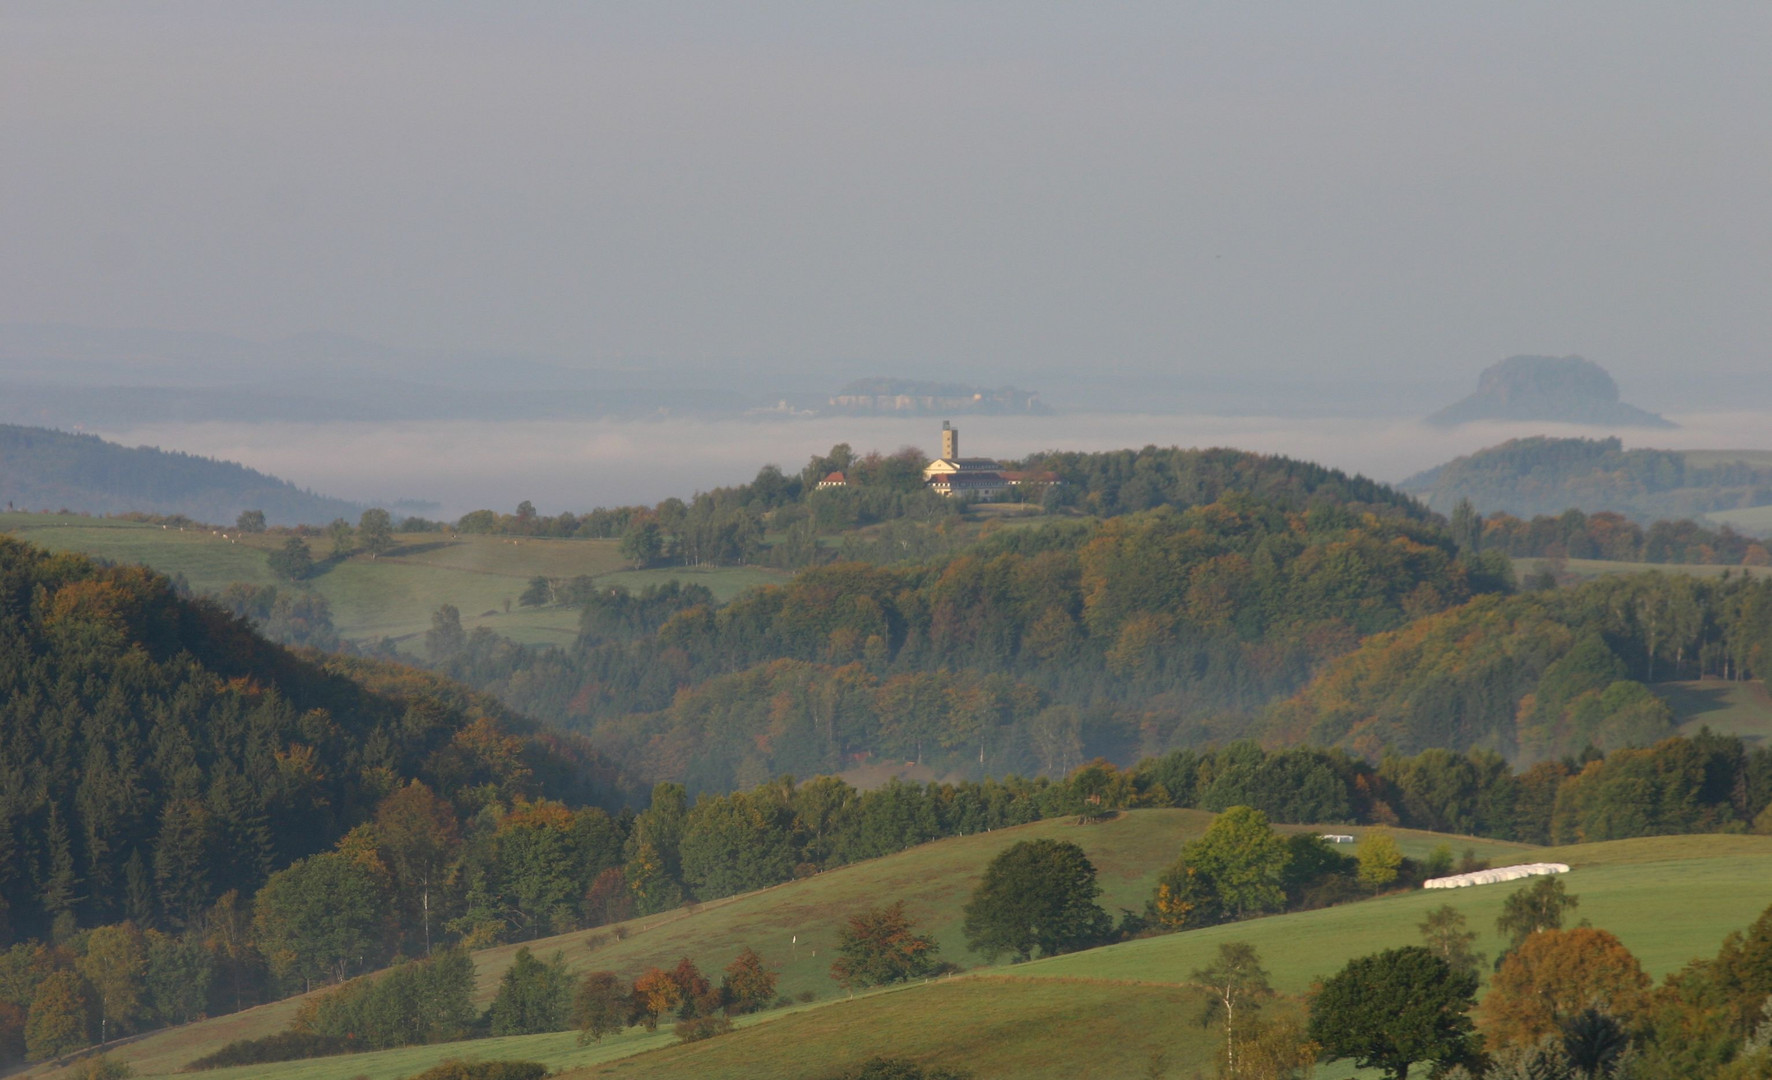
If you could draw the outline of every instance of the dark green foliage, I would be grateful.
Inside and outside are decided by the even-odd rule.
[[[491,1033],[495,1036],[534,1034],[566,1030],[572,1027],[574,984],[562,955],[558,953],[546,961],[536,958],[527,947],[518,950],[512,963],[501,979],[498,993],[489,1011]]]
[[[1101,893],[1093,866],[1080,847],[1065,841],[1043,839],[1017,842],[992,859],[964,911],[964,932],[970,947],[992,961],[1006,952],[1021,960],[1073,951],[1104,942],[1112,931],[1112,919],[1094,900]]]
[[[362,1048],[355,1040],[296,1031],[284,1031],[260,1038],[233,1042],[186,1065],[185,1070],[193,1071],[312,1058],[352,1052]]]
[[[1353,1058],[1359,1067],[1383,1069],[1390,1080],[1405,1080],[1413,1063],[1427,1061],[1445,1066],[1469,1060],[1474,1056],[1473,1023],[1467,1013],[1474,1003],[1477,980],[1473,973],[1457,972],[1426,948],[1410,946],[1356,959],[1326,981],[1311,1005],[1310,1035],[1331,1059]]]
[[[825,1080],[970,1080],[973,1074],[969,1071],[924,1065],[909,1059],[899,1058],[873,1057],[855,1068],[829,1075]]]
[[[378,508],[372,508],[363,512],[358,523],[356,538],[358,547],[373,558],[385,553],[394,547],[392,519],[387,510]]]
[[[231,889],[250,897],[271,872],[324,849],[368,816],[387,789],[415,776],[471,812],[490,799],[549,793],[584,802],[618,797],[587,782],[614,774],[580,743],[554,735],[544,742],[515,714],[431,675],[359,659],[296,655],[266,642],[233,616],[208,603],[180,598],[165,579],[138,568],[105,568],[78,556],[49,554],[0,537],[0,908],[17,937],[44,937],[59,914],[88,927],[132,918],[142,925],[177,930]]]
[[[0,474],[0,505],[10,501],[21,507],[64,506],[94,514],[137,512],[184,515],[193,521],[224,522],[235,519],[245,507],[259,507],[271,524],[322,523],[340,514],[355,512],[353,504],[305,491],[288,482],[229,462],[148,447],[127,448],[92,436],[14,425],[0,425],[0,458],[7,466]]]
[[[343,979],[350,971],[373,969],[385,958],[388,938],[386,884],[369,866],[344,854],[325,852],[299,861],[272,875],[254,899],[255,927],[260,944],[275,973],[297,985]]]
[[[289,581],[301,581],[311,576],[316,568],[311,552],[305,540],[291,535],[282,546],[267,557],[267,565],[274,574]]]
[[[404,962],[374,976],[357,979],[324,995],[313,1006],[308,1024],[315,1034],[353,1042],[371,1050],[463,1039],[473,1024],[474,964],[465,952],[450,948],[426,960]]]
[[[1600,1080],[1614,1075],[1630,1044],[1630,1034],[1617,1018],[1598,1008],[1588,1008],[1567,1019],[1561,1026],[1562,1046],[1575,1075],[1582,1080]]]
[[[215,597],[216,601],[235,615],[252,623],[254,629],[267,638],[286,645],[331,650],[340,648],[342,640],[332,622],[330,606],[324,596],[314,592],[236,583],[225,588]]]
[[[518,597],[519,606],[543,606],[549,603],[553,595],[553,590],[547,577],[538,575],[530,579],[524,590]]]
[[[627,1025],[631,1010],[631,989],[627,987],[611,972],[601,971],[587,974],[581,982],[574,996],[572,1010],[572,1026],[578,1030],[580,1044],[593,1040],[599,1041],[606,1035],[620,1033]]]
[[[714,1014],[681,1021],[673,1027],[673,1033],[679,1041],[684,1043],[700,1041],[730,1032],[732,1028],[732,1022],[729,1017],[721,1014]]]
[[[472,1061],[448,1060],[412,1076],[408,1080],[541,1080],[548,1075],[548,1067],[542,1063],[519,1061]]]

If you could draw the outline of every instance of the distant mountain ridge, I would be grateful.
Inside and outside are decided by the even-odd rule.
[[[1428,417],[1427,422],[1436,426],[1451,426],[1479,420],[1523,420],[1602,425],[1670,428],[1677,426],[1656,414],[1621,402],[1617,382],[1598,364],[1578,356],[1555,357],[1519,355],[1505,359],[1482,371],[1476,392]]]
[[[301,489],[294,484],[235,463],[149,447],[128,448],[91,435],[15,425],[0,425],[0,501],[24,510],[61,509],[97,514],[135,512],[183,515],[202,522],[231,523],[243,510],[260,509],[272,525],[323,524],[338,517],[355,518],[365,506]]]
[[[1613,511],[1641,521],[1694,516],[1712,512],[1772,504],[1772,464],[1745,453],[1738,461],[1722,451],[1690,452],[1644,448],[1625,450],[1620,440],[1538,437],[1512,440],[1451,461],[1405,479],[1396,487],[1423,500],[1431,509],[1448,514],[1461,499],[1468,499],[1482,513],[1503,512],[1523,517],[1559,513],[1571,507],[1586,512]]]
[[[851,415],[895,414],[916,415],[955,414],[1044,414],[1050,411],[1037,393],[1006,386],[992,389],[960,384],[893,378],[871,378],[852,381],[830,397],[823,411]]]

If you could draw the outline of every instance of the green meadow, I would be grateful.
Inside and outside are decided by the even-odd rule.
[[[1448,902],[1463,912],[1491,958],[1501,948],[1492,925],[1513,884],[1405,893],[1324,909],[1145,939],[1025,964],[982,965],[964,949],[960,910],[991,856],[1016,840],[1046,836],[1076,841],[1098,866],[1107,909],[1139,908],[1182,842],[1201,834],[1212,815],[1189,810],[1142,810],[1095,825],[1059,819],[948,840],[766,889],[623,924],[528,943],[541,954],[560,951],[577,971],[608,969],[627,977],[688,955],[713,976],[743,947],[756,948],[781,975],[780,990],[800,1003],[744,1020],[732,1034],[681,1046],[667,1032],[630,1032],[582,1047],[570,1033],[474,1041],[219,1071],[215,1080],[262,1076],[274,1080],[396,1080],[450,1057],[536,1059],[576,1077],[818,1078],[879,1052],[972,1068],[980,1079],[1140,1075],[1158,1053],[1174,1078],[1209,1068],[1215,1037],[1196,1023],[1201,1001],[1184,983],[1227,940],[1255,943],[1280,991],[1296,995],[1355,956],[1417,941],[1425,912]],[[1573,917],[1615,932],[1658,978],[1694,957],[1713,954],[1725,933],[1744,927],[1772,902],[1772,837],[1725,835],[1662,837],[1549,849],[1398,829],[1403,851],[1418,858],[1442,844],[1497,861],[1565,861],[1574,868],[1564,881],[1581,902]],[[854,910],[898,899],[941,944],[943,956],[971,968],[966,974],[850,998],[827,977],[836,928]],[[233,1039],[257,1037],[284,1028],[299,1003],[294,999],[149,1035],[112,1050],[141,1076],[167,1075]],[[480,1004],[488,1003],[518,946],[508,945],[476,953]],[[1340,1066],[1319,1071],[1323,1079],[1353,1075]],[[1365,829],[1336,826],[1332,831],[1360,835]]]
[[[374,560],[360,555],[331,564],[329,542],[318,536],[307,541],[322,570],[304,585],[327,599],[340,634],[351,639],[391,638],[403,652],[419,653],[432,613],[446,603],[456,606],[468,631],[483,626],[522,644],[569,644],[578,633],[578,611],[566,606],[525,608],[516,601],[532,578],[568,579],[580,576],[636,590],[673,579],[705,585],[721,602],[750,587],[787,580],[786,573],[758,567],[632,569],[619,553],[616,540],[572,540],[416,533],[396,535],[396,549]],[[234,582],[283,585],[268,568],[266,559],[286,538],[272,534],[244,535],[221,529],[171,527],[73,515],[0,513],[0,530],[53,551],[73,551],[119,563],[141,563],[170,576],[179,574],[197,591],[217,591]]]

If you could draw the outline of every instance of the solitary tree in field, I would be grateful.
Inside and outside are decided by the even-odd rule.
[[[326,528],[326,534],[331,544],[331,558],[344,559],[353,553],[355,546],[355,533],[348,521],[341,517],[333,520]]]
[[[1355,959],[1324,983],[1311,1008],[1309,1035],[1332,1058],[1352,1058],[1360,1067],[1383,1069],[1388,1080],[1406,1080],[1412,1064],[1423,1060],[1446,1064],[1467,1060],[1473,1055],[1471,1010],[1477,985],[1475,975],[1456,971],[1425,947],[1409,946]]]
[[[587,974],[578,986],[573,1005],[573,1024],[579,1032],[578,1040],[581,1046],[588,1041],[601,1039],[605,1035],[620,1033],[626,1027],[631,1008],[632,997],[629,989],[623,986],[617,976],[607,970]]]
[[[1254,945],[1244,942],[1220,943],[1216,958],[1205,967],[1192,972],[1190,981],[1211,993],[1207,1019],[1216,1013],[1222,1017],[1225,1046],[1225,1073],[1232,1078],[1239,1075],[1240,1056],[1238,1038],[1250,1025],[1252,1015],[1273,992]]]
[[[1101,943],[1111,930],[1111,918],[1094,902],[1102,890],[1096,882],[1096,871],[1080,847],[1069,842],[1041,839],[1016,843],[993,859],[965,909],[964,931],[970,947],[992,960],[1002,953],[1011,953],[1019,960],[1028,960],[1036,950],[1045,957]]]
[[[938,947],[933,936],[915,933],[913,923],[905,913],[903,900],[882,908],[876,908],[851,916],[837,934],[840,958],[831,968],[832,977],[846,987],[881,985],[921,977],[933,970]]]
[[[721,995],[729,1012],[744,1014],[766,1009],[775,998],[777,975],[766,968],[762,959],[755,951],[747,946],[725,970]]]
[[[237,530],[244,533],[263,533],[267,527],[266,517],[263,511],[254,509],[241,512],[238,516],[236,522]]]
[[[286,541],[281,549],[270,554],[267,559],[267,565],[274,574],[292,581],[300,581],[312,575],[314,565],[310,549],[303,539],[292,536]]]
[[[373,508],[363,512],[359,520],[358,534],[362,550],[368,553],[372,559],[392,549],[394,545],[391,515],[385,509]]]
[[[1471,947],[1477,936],[1476,932],[1468,930],[1465,915],[1449,903],[1429,912],[1425,921],[1418,925],[1427,947],[1444,960],[1455,970],[1476,973],[1483,959]]]
[[[1555,876],[1539,876],[1531,883],[1515,891],[1504,902],[1503,910],[1497,921],[1497,930],[1510,939],[1510,950],[1517,948],[1536,931],[1561,929],[1565,911],[1576,909],[1579,903],[1579,897],[1567,894],[1563,882]]]

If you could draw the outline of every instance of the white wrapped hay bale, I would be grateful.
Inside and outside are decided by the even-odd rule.
[[[1570,868],[1566,863],[1527,863],[1431,879],[1423,883],[1423,888],[1434,889],[1458,888],[1476,885],[1504,882],[1534,876],[1561,874],[1569,872]]]

